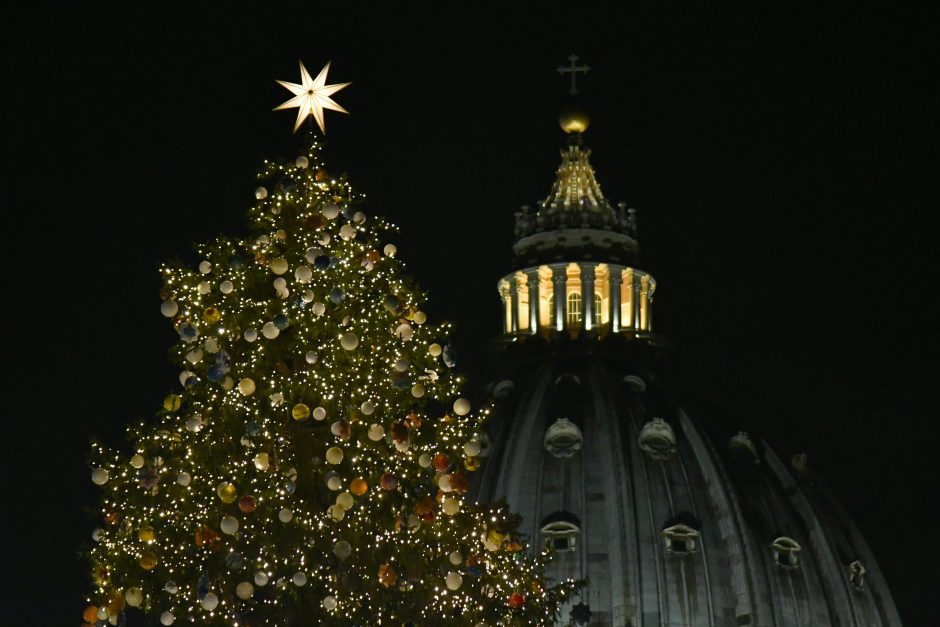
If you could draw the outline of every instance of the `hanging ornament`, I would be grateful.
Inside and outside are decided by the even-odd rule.
[[[220,321],[221,317],[221,313],[217,308],[213,307],[207,307],[203,312],[203,318],[207,324],[215,324]]]
[[[341,238],[346,241],[352,240],[356,235],[356,230],[354,226],[350,224],[344,224],[340,229],[339,233]]]
[[[383,250],[384,254],[389,257],[394,257],[397,252],[397,248],[394,244],[388,243],[390,244],[386,244]]]
[[[268,195],[268,191],[265,187],[259,186],[255,191],[255,195],[256,199],[261,200],[265,199]]]
[[[338,216],[340,212],[340,208],[334,203],[330,203],[325,206],[322,211],[323,214],[327,219],[332,220]]]
[[[254,381],[250,378],[243,378],[238,384],[238,388],[240,393],[245,396],[249,396],[253,394],[256,390],[256,386]]]
[[[292,578],[292,582],[295,586],[300,587],[304,586],[307,582],[307,577],[305,573],[301,572],[296,572]]]
[[[398,481],[396,477],[389,473],[383,473],[380,479],[380,485],[383,490],[389,491],[393,491],[397,489],[398,485]]]
[[[369,439],[373,441],[378,441],[382,439],[385,435],[385,431],[382,425],[376,424],[370,425],[367,435]]]
[[[425,387],[419,383],[412,386],[411,391],[412,396],[416,398],[420,398],[424,396],[425,392]]]
[[[160,619],[161,624],[165,627],[169,627],[171,625],[175,622],[175,615],[170,611],[165,611],[161,614]]]
[[[328,611],[334,610],[337,606],[337,600],[332,596],[325,596],[322,602],[323,607]]]
[[[246,581],[243,581],[236,585],[236,595],[239,599],[244,600],[250,599],[253,595],[254,591],[254,587],[251,583]]]
[[[347,492],[343,492],[337,496],[336,501],[336,505],[347,511],[353,507],[354,503],[354,499],[352,495]]]
[[[431,466],[433,460],[431,455],[427,453],[422,453],[419,457],[418,462],[421,467],[426,468]]]
[[[334,544],[333,551],[336,556],[341,560],[345,561],[352,553],[352,548],[349,542],[344,540],[340,540]]]
[[[442,355],[442,359],[447,367],[452,368],[456,366],[456,351],[451,344],[447,344],[443,349]]]
[[[307,404],[299,403],[293,407],[291,413],[294,420],[301,421],[307,419],[310,415],[310,410]]]
[[[107,469],[101,468],[94,468],[91,473],[91,480],[97,485],[104,485],[109,479],[109,473]]]
[[[300,283],[306,283],[310,281],[312,277],[312,272],[311,268],[305,265],[303,265],[298,267],[295,271],[295,276],[296,280]]]
[[[448,589],[452,590],[456,590],[460,588],[463,582],[463,579],[460,573],[453,571],[449,572],[445,578],[445,582]]]
[[[333,504],[327,510],[327,514],[333,522],[337,522],[342,521],[345,516],[345,509],[338,505]]]
[[[211,592],[208,592],[200,601],[202,608],[208,611],[211,611],[215,610],[219,603],[218,596]]]
[[[219,289],[221,293],[227,295],[233,291],[234,287],[233,283],[229,280],[221,281]]]
[[[457,551],[454,551],[449,554],[448,559],[451,564],[456,566],[462,563],[463,559],[461,553]]]
[[[133,468],[137,469],[141,469],[144,465],[145,461],[143,455],[137,453],[132,456],[130,460],[130,464]]]
[[[350,490],[354,495],[359,496],[363,496],[367,492],[368,488],[368,484],[364,478],[358,477],[360,478],[353,479],[350,484]]]
[[[256,500],[253,496],[249,495],[244,495],[238,499],[238,507],[241,512],[246,513],[250,513],[254,511],[256,507]]]
[[[161,304],[160,308],[161,314],[168,318],[173,318],[178,313],[179,309],[178,305],[175,301],[171,300],[164,300]]]
[[[325,408],[317,406],[313,411],[312,414],[315,420],[320,421],[325,420],[327,413]]]
[[[378,578],[381,585],[387,588],[390,588],[394,586],[398,578],[395,569],[390,564],[386,563],[379,566],[378,571]]]
[[[291,521],[293,517],[293,513],[289,508],[284,508],[279,511],[278,518],[283,523],[287,523]]]
[[[438,453],[434,456],[433,461],[434,467],[438,472],[442,472],[446,471],[449,466],[449,460],[447,456],[443,453]]]
[[[232,535],[238,530],[239,524],[238,519],[233,516],[226,516],[222,518],[220,524],[220,528],[222,532],[228,535]]]
[[[178,474],[177,478],[177,482],[180,486],[185,487],[189,486],[191,482],[191,475],[184,471],[183,471]]]
[[[437,357],[441,355],[443,349],[442,349],[441,345],[436,343],[432,343],[429,347],[428,352],[433,357]]]
[[[197,286],[197,292],[201,295],[205,295],[210,293],[211,289],[211,284],[207,281],[200,281]]]
[[[326,308],[325,304],[320,302],[315,302],[312,308],[313,313],[318,316],[322,316],[325,312]]]
[[[145,525],[139,529],[138,533],[138,537],[140,541],[145,543],[149,543],[153,542],[155,538],[155,534],[153,528],[148,525]]]
[[[220,499],[226,504],[233,503],[237,497],[237,488],[232,482],[222,482],[217,487],[217,493]]]
[[[330,447],[326,453],[326,458],[327,462],[333,465],[336,465],[342,462],[344,456],[342,448],[336,447]]]
[[[152,570],[156,567],[157,563],[157,557],[155,553],[149,551],[142,554],[139,559],[139,563],[142,569],[146,571]]]
[[[263,325],[262,330],[262,334],[265,338],[269,339],[273,339],[277,338],[280,333],[280,329],[272,322],[268,322]]]
[[[442,509],[444,513],[450,516],[456,515],[460,510],[461,505],[459,499],[454,497],[445,497],[442,501]]]
[[[471,406],[470,402],[464,398],[458,398],[453,404],[453,409],[455,413],[459,416],[465,416],[470,412]]]
[[[267,584],[269,580],[269,576],[265,573],[260,571],[255,574],[254,579],[254,583],[259,587],[263,587]]]
[[[348,350],[354,350],[358,346],[359,340],[355,333],[349,332],[342,335],[340,339],[340,343],[343,349]]]
[[[525,601],[525,597],[520,593],[513,593],[508,599],[508,604],[510,608],[516,609],[521,608]]]

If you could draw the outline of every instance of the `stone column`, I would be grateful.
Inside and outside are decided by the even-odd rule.
[[[512,332],[511,301],[510,291],[508,285],[501,284],[501,286],[499,290],[502,307],[502,318],[504,329],[504,333],[508,334]]]
[[[580,266],[581,280],[582,314],[582,328],[587,331],[594,329],[594,298],[595,266],[592,264],[583,264]]]
[[[532,270],[527,273],[528,279],[529,311],[529,333],[534,334],[538,333],[539,319],[539,285],[538,270]]]
[[[519,331],[519,284],[514,274],[511,278],[510,288],[511,304],[511,309],[512,313],[511,316],[512,332],[515,333]]]
[[[621,270],[610,266],[609,271],[609,303],[610,311],[609,315],[612,333],[616,333],[620,331],[621,298],[621,285],[622,281]]]
[[[633,326],[635,331],[640,331],[640,307],[641,279],[639,274],[634,270],[631,290],[632,288],[633,312]]]
[[[567,269],[565,264],[556,264],[551,266],[552,272],[554,308],[553,317],[555,330],[560,331],[565,327]]]

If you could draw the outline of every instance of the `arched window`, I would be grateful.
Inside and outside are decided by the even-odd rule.
[[[574,551],[576,548],[580,522],[577,517],[568,512],[557,512],[543,518],[540,530],[546,542],[556,552]]]
[[[777,565],[782,568],[789,570],[798,568],[799,564],[799,558],[798,554],[801,549],[800,545],[794,540],[788,537],[779,537],[773,541],[771,546],[774,553],[774,558]]]
[[[567,296],[567,316],[566,318],[568,326],[573,328],[580,325],[582,320],[582,301],[581,294],[577,292],[573,292]]]
[[[557,419],[547,430],[543,442],[545,448],[554,456],[558,458],[565,458],[573,456],[582,446],[582,434],[577,425],[572,422],[566,417],[562,417]]]
[[[596,328],[600,326],[602,322],[602,299],[600,293],[594,293],[594,309],[593,313],[594,323],[594,327]]]

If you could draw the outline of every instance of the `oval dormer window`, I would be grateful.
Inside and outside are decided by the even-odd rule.
[[[798,553],[802,550],[800,545],[794,539],[787,537],[779,537],[773,541],[771,547],[774,554],[774,560],[778,567],[788,570],[792,570],[799,567],[799,557]]]
[[[668,521],[661,532],[666,553],[680,557],[695,553],[698,547],[699,531],[701,524],[695,517],[685,512]]]
[[[566,458],[572,456],[581,449],[583,440],[581,431],[578,426],[567,418],[563,417],[557,419],[547,430],[544,437],[544,446],[553,456],[561,458]]]
[[[580,522],[578,518],[569,512],[556,512],[543,519],[540,531],[545,542],[556,552],[568,552],[576,550],[580,528]]]
[[[670,459],[676,453],[676,439],[673,428],[661,418],[654,418],[650,422],[646,423],[640,431],[638,440],[640,448],[652,459],[662,461]]]
[[[849,564],[849,575],[852,586],[858,591],[864,590],[865,586],[865,580],[866,570],[860,561],[856,560]]]

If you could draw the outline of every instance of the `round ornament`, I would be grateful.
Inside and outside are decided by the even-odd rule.
[[[352,552],[352,548],[349,542],[344,540],[340,540],[334,544],[333,551],[336,556],[341,560],[346,560],[350,556]]]
[[[206,260],[204,260],[199,263],[198,268],[199,272],[203,274],[207,274],[211,272],[212,266],[210,262]]]
[[[269,579],[268,575],[265,573],[260,571],[255,574],[254,579],[255,585],[260,587],[264,587],[268,583]]]
[[[217,487],[217,493],[222,502],[228,504],[233,503],[237,497],[237,488],[232,482],[222,482]]]
[[[244,600],[250,599],[253,595],[254,591],[254,587],[251,583],[246,581],[243,581],[236,585],[236,595],[239,599]]]
[[[318,236],[317,241],[321,246],[327,246],[330,242],[332,238],[329,233],[324,232]]]
[[[138,537],[140,541],[147,543],[153,542],[155,538],[155,534],[153,528],[148,525],[145,525],[139,529],[138,533]]]
[[[352,219],[354,223],[359,224],[363,224],[366,220],[366,216],[362,211],[358,211],[354,214]]]
[[[291,521],[293,517],[293,513],[289,508],[284,508],[279,511],[278,518],[283,523],[287,523]]]
[[[287,285],[287,281],[282,277],[278,277],[271,283],[277,292],[281,292],[286,291]]]
[[[459,416],[465,416],[470,412],[471,408],[471,404],[467,399],[463,398],[458,398],[453,405],[453,409],[455,413]]]
[[[508,604],[510,608],[516,609],[520,607],[524,604],[525,598],[521,593],[513,593],[508,599]]]
[[[398,482],[397,478],[393,475],[389,473],[384,473],[380,479],[380,485],[384,490],[388,491],[392,491],[396,490],[398,486]]]
[[[450,463],[448,457],[443,453],[438,453],[434,455],[433,462],[434,467],[438,472],[442,472],[446,471]]]
[[[171,394],[166,396],[163,402],[163,406],[165,411],[176,411],[180,408],[182,400],[180,396],[175,394]]]
[[[397,578],[397,574],[395,570],[391,565],[386,563],[379,566],[378,575],[379,582],[386,588],[390,588],[395,585]]]
[[[207,324],[215,324],[220,321],[221,317],[221,312],[217,308],[213,307],[207,307],[203,312],[203,318]]]
[[[464,459],[464,467],[469,471],[476,471],[479,467],[480,463],[478,457],[468,457]]]
[[[340,208],[334,203],[330,203],[323,208],[322,212],[325,217],[330,220],[334,219],[338,216],[340,212]]]
[[[349,332],[342,335],[340,339],[340,343],[343,349],[348,350],[354,350],[358,346],[359,340],[355,333]]]
[[[306,169],[309,164],[307,157],[303,156],[298,156],[295,161],[295,167],[302,169]]]
[[[200,295],[204,295],[208,294],[211,290],[211,284],[207,281],[200,281],[197,286],[197,291]]]
[[[255,392],[256,388],[255,382],[250,378],[245,378],[238,382],[238,388],[240,393],[245,396],[250,396]]]
[[[405,341],[408,341],[412,339],[414,331],[410,324],[402,323],[396,328],[395,333],[396,336]]]
[[[426,314],[422,311],[416,311],[413,316],[413,321],[419,325],[423,325],[427,320]]]
[[[294,420],[301,421],[307,419],[310,415],[310,410],[307,404],[299,403],[293,407],[291,413]]]
[[[156,567],[157,563],[157,556],[152,552],[147,552],[143,553],[139,559],[139,563],[142,569],[146,571],[152,570]]]
[[[221,347],[217,338],[209,337],[205,340],[204,345],[206,351],[213,354],[218,353]]]
[[[469,457],[473,457],[478,456],[481,450],[481,446],[479,441],[474,439],[469,441],[465,443],[463,448],[465,454]]]
[[[305,283],[309,282],[312,278],[312,272],[311,267],[304,265],[298,267],[295,271],[295,276],[296,280],[300,283]]]
[[[276,326],[274,322],[269,321],[264,324],[262,328],[262,334],[265,338],[270,339],[274,339],[278,337],[280,333],[280,329]]]
[[[327,413],[324,407],[317,407],[313,410],[312,414],[315,420],[320,421],[325,420]]]
[[[367,434],[369,439],[373,441],[378,441],[382,439],[385,435],[385,431],[383,426],[378,424],[371,424]]]
[[[356,235],[356,230],[354,226],[350,224],[344,224],[340,229],[339,233],[341,238],[346,241],[352,240]]]
[[[169,627],[171,625],[175,622],[175,615],[169,611],[165,611],[161,614],[160,619],[161,624],[165,627]]]
[[[168,318],[172,318],[177,315],[179,309],[178,305],[175,301],[171,300],[164,300],[161,304],[160,308],[161,314]]]
[[[343,492],[337,496],[336,505],[348,511],[354,504],[354,499],[352,495],[347,492]]]
[[[449,554],[448,559],[451,564],[456,566],[462,563],[463,557],[461,553],[457,551],[454,551]]]
[[[456,590],[460,588],[463,582],[462,576],[458,572],[451,571],[446,575],[445,581],[447,588],[451,590]]]
[[[424,385],[419,383],[412,386],[411,391],[412,396],[416,398],[420,398],[424,396],[425,392]]]
[[[164,589],[168,594],[173,594],[173,595],[177,594],[178,590],[178,586],[175,582],[171,580],[165,584]]]
[[[243,338],[250,343],[255,342],[258,338],[258,333],[257,329],[253,328],[249,328],[244,331]]]
[[[265,187],[259,186],[255,191],[255,195],[256,199],[261,200],[265,199],[268,195],[268,191]]]
[[[230,377],[226,376],[222,381],[220,385],[226,391],[230,391],[234,386],[234,380]]]
[[[191,482],[191,475],[184,471],[178,474],[177,479],[178,484],[183,487],[187,487]]]
[[[307,577],[305,573],[301,572],[296,572],[292,578],[292,582],[295,586],[300,587],[304,586],[307,582]]]
[[[368,401],[364,401],[360,406],[360,410],[362,414],[367,416],[373,414],[375,410],[374,405]]]
[[[91,473],[91,479],[93,483],[100,486],[105,484],[109,479],[109,473],[107,469],[101,468],[94,468]]]
[[[456,515],[460,510],[460,502],[458,498],[452,497],[444,497],[442,504],[442,508],[445,514],[452,516]]]
[[[330,518],[335,522],[342,521],[345,516],[345,510],[338,505],[334,504],[327,509],[327,513]]]
[[[288,328],[290,323],[289,319],[286,315],[282,314],[278,314],[274,319],[274,324],[276,328],[280,330],[284,330]]]
[[[326,458],[327,462],[333,465],[336,465],[342,462],[344,455],[343,450],[338,447],[330,447],[326,453]]]
[[[141,469],[145,464],[144,458],[141,454],[137,453],[138,454],[133,455],[130,460],[130,464],[133,468],[137,469]]]
[[[239,525],[238,519],[233,516],[226,516],[222,518],[220,524],[220,528],[222,532],[228,535],[232,535],[237,532]]]
[[[368,489],[368,485],[365,479],[360,477],[352,480],[350,484],[350,490],[354,495],[358,496],[362,496],[366,493]]]
[[[228,295],[233,291],[234,287],[233,283],[229,280],[221,281],[219,288],[221,293]]]
[[[326,482],[327,486],[331,491],[335,491],[339,490],[343,487],[343,483],[340,477],[335,473],[329,473],[326,478]]]
[[[335,609],[337,605],[337,600],[332,596],[325,596],[322,602],[323,607],[328,611],[331,611]]]
[[[287,272],[288,268],[288,263],[286,259],[282,257],[279,257],[273,260],[272,260],[269,267],[272,272],[277,275],[281,275]]]
[[[141,589],[136,587],[130,587],[125,593],[125,599],[128,606],[133,607],[138,607],[141,603],[143,599],[143,593]]]
[[[429,346],[429,354],[433,357],[437,357],[441,355],[443,351],[443,349],[440,344],[434,343]]]
[[[312,308],[313,313],[318,316],[322,316],[325,312],[326,308],[325,304],[320,302],[315,302]]]
[[[203,419],[199,415],[195,415],[190,417],[186,421],[185,426],[186,430],[195,433],[200,431],[204,426]]]
[[[397,252],[397,247],[393,244],[390,243],[385,245],[383,249],[384,254],[389,257],[394,257]]]
[[[202,599],[200,603],[203,608],[208,611],[213,611],[218,606],[219,602],[218,596],[211,592],[208,592]]]
[[[195,349],[188,352],[185,356],[186,360],[191,364],[195,364],[202,360],[204,355],[201,349]]]
[[[430,467],[432,463],[432,457],[429,453],[424,453],[419,456],[418,462],[421,467],[426,468]]]
[[[404,372],[408,370],[409,366],[409,362],[404,359],[399,359],[395,362],[393,367],[395,371],[400,372]]]
[[[97,622],[98,607],[94,605],[88,605],[83,612],[82,616],[86,623],[90,623],[93,624]]]
[[[245,495],[238,499],[238,507],[241,512],[246,513],[250,513],[254,511],[256,507],[256,500],[253,496],[249,495]]]

